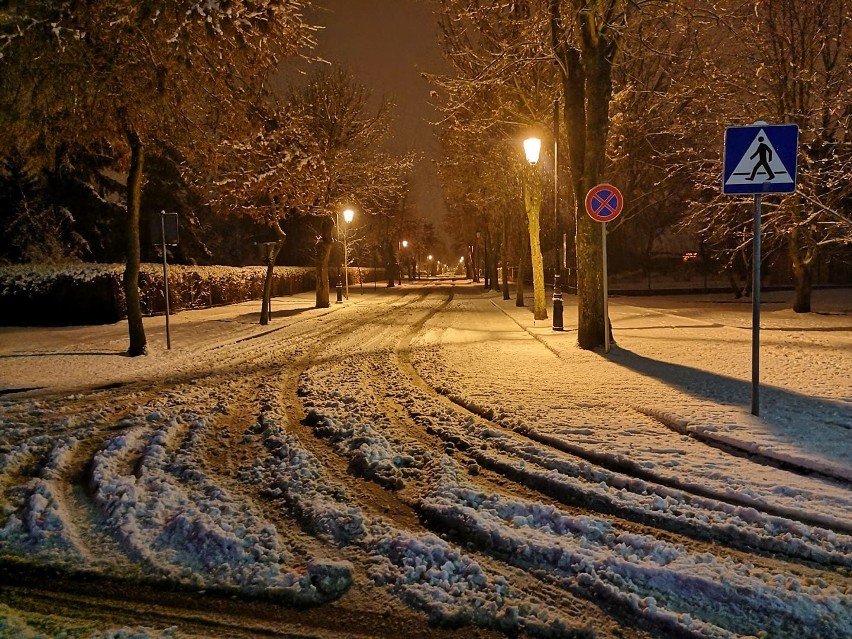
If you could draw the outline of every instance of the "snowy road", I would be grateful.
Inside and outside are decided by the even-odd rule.
[[[63,631],[69,636],[360,636],[381,636],[716,637],[848,638],[852,631],[852,293],[843,290],[826,299],[824,313],[798,317],[768,297],[763,329],[761,418],[750,415],[750,307],[709,298],[614,298],[610,307],[617,344],[609,355],[578,350],[570,324],[577,314],[566,297],[566,330],[562,334],[479,286],[443,281],[361,293],[330,309],[312,309],[307,295],[274,300],[274,323],[260,328],[253,305],[179,314],[172,322],[174,350],[165,352],[158,318],[146,320],[153,353],[143,359],[122,357],[123,325],[69,329],[1,329],[0,345],[0,637]]]

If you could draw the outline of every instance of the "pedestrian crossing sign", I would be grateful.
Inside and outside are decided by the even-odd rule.
[[[769,125],[763,122],[748,126],[734,126],[726,128],[725,137],[723,179],[722,190],[724,194],[745,194],[786,193],[795,191],[797,171],[798,125]]]

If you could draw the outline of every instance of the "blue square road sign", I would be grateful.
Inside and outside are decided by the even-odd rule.
[[[722,190],[724,194],[748,194],[787,193],[795,191],[797,174],[798,125],[780,125],[756,124],[748,126],[733,126],[726,129],[725,136],[723,177]]]

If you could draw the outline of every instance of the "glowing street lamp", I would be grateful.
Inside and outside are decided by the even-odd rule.
[[[542,142],[540,138],[532,137],[527,139],[523,143],[524,149],[527,161],[532,165],[535,165],[539,160]]]
[[[428,274],[427,272],[428,277],[432,277],[432,263],[433,257],[430,253],[427,257],[428,265]]]
[[[559,280],[558,267],[558,258],[554,271],[553,314],[553,330],[559,331],[563,330],[563,316],[562,297]],[[541,139],[533,137],[526,139],[523,143],[524,149],[527,161],[531,166],[535,166],[540,156],[541,144]],[[554,202],[555,207],[556,205],[558,193],[555,189]],[[556,157],[556,151],[553,156]],[[557,217],[555,213],[554,220]]]
[[[345,223],[344,230],[344,266],[345,288],[345,296],[348,301],[349,297],[348,292],[349,291],[348,272],[349,265],[348,258],[348,244],[347,237],[349,224],[351,223],[354,218],[354,211],[351,209],[347,209],[343,211],[343,215]]]

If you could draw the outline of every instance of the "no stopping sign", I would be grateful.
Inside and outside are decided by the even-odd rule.
[[[585,205],[588,215],[599,222],[608,222],[614,220],[621,213],[623,206],[623,197],[620,191],[614,186],[607,184],[600,184],[589,190],[585,200]]]

